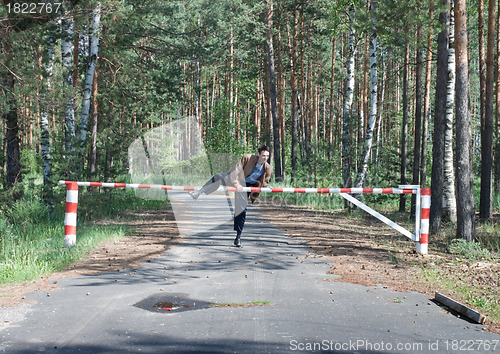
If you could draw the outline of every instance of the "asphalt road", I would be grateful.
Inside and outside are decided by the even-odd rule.
[[[138,268],[127,271],[59,280],[58,285],[64,289],[50,293],[37,292],[27,295],[27,301],[34,300],[35,304],[0,310],[0,351],[14,354],[43,352],[50,353],[281,353],[298,352],[377,353],[471,353],[500,353],[500,336],[484,331],[482,326],[473,324],[449,314],[422,294],[393,292],[380,287],[368,287],[331,281],[335,276],[325,273],[332,267],[327,258],[315,255],[297,239],[289,238],[268,223],[256,217],[256,210],[250,210],[241,249],[231,247],[234,235],[229,222],[214,230],[189,236],[186,241],[166,251],[164,255]],[[271,304],[255,306],[236,306],[251,302],[267,302]],[[233,305],[220,307],[208,306],[224,303]]]

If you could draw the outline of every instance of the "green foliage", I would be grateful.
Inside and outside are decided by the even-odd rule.
[[[463,239],[455,239],[451,241],[449,247],[449,251],[454,254],[462,258],[465,258],[471,261],[490,260],[493,258],[493,255],[478,242],[475,241],[469,242]]]
[[[243,154],[247,148],[243,143],[233,138],[238,133],[242,134],[241,129],[237,132],[238,128],[232,118],[231,120],[231,112],[236,108],[225,101],[218,101],[214,111],[213,126],[208,129],[208,135],[204,140],[206,149],[207,147],[211,153],[229,153],[238,156]]]

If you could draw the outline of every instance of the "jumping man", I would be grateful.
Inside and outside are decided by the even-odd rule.
[[[219,173],[215,175],[202,187],[198,190],[189,193],[193,199],[197,199],[202,193],[209,195],[218,189],[221,184],[236,187],[235,199],[234,229],[236,232],[236,237],[233,244],[237,247],[242,247],[240,239],[245,221],[248,202],[249,197],[253,204],[260,194],[257,192],[242,192],[238,190],[244,186],[249,187],[267,187],[272,173],[272,168],[268,162],[271,149],[267,146],[263,146],[258,149],[258,155],[246,154],[239,160],[230,172]]]

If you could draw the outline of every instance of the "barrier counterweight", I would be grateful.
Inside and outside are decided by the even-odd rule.
[[[239,188],[231,187],[219,187],[217,191],[242,192],[281,193],[306,193],[329,194],[339,194],[345,198],[354,201],[348,194],[416,194],[421,207],[415,221],[415,235],[408,231],[374,211],[360,202],[356,204],[385,223],[413,240],[417,242],[417,253],[427,254],[428,250],[429,221],[430,199],[430,189],[422,189],[418,186],[409,185],[411,186],[399,186],[399,188],[279,188],[243,187]],[[160,185],[148,184],[136,184],[74,181],[59,181],[59,184],[66,185],[67,192],[66,196],[65,215],[65,231],[64,246],[71,247],[76,244],[76,229],[78,198],[78,186],[113,188],[154,189],[180,191],[194,191],[196,187],[186,186]]]

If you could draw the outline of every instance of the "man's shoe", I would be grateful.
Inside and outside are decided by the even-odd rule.
[[[194,199],[192,200],[197,200],[200,195],[200,192],[198,191],[191,191],[187,193]]]
[[[234,246],[241,248],[242,246],[240,239],[240,236],[236,236],[235,240],[234,241]]]

